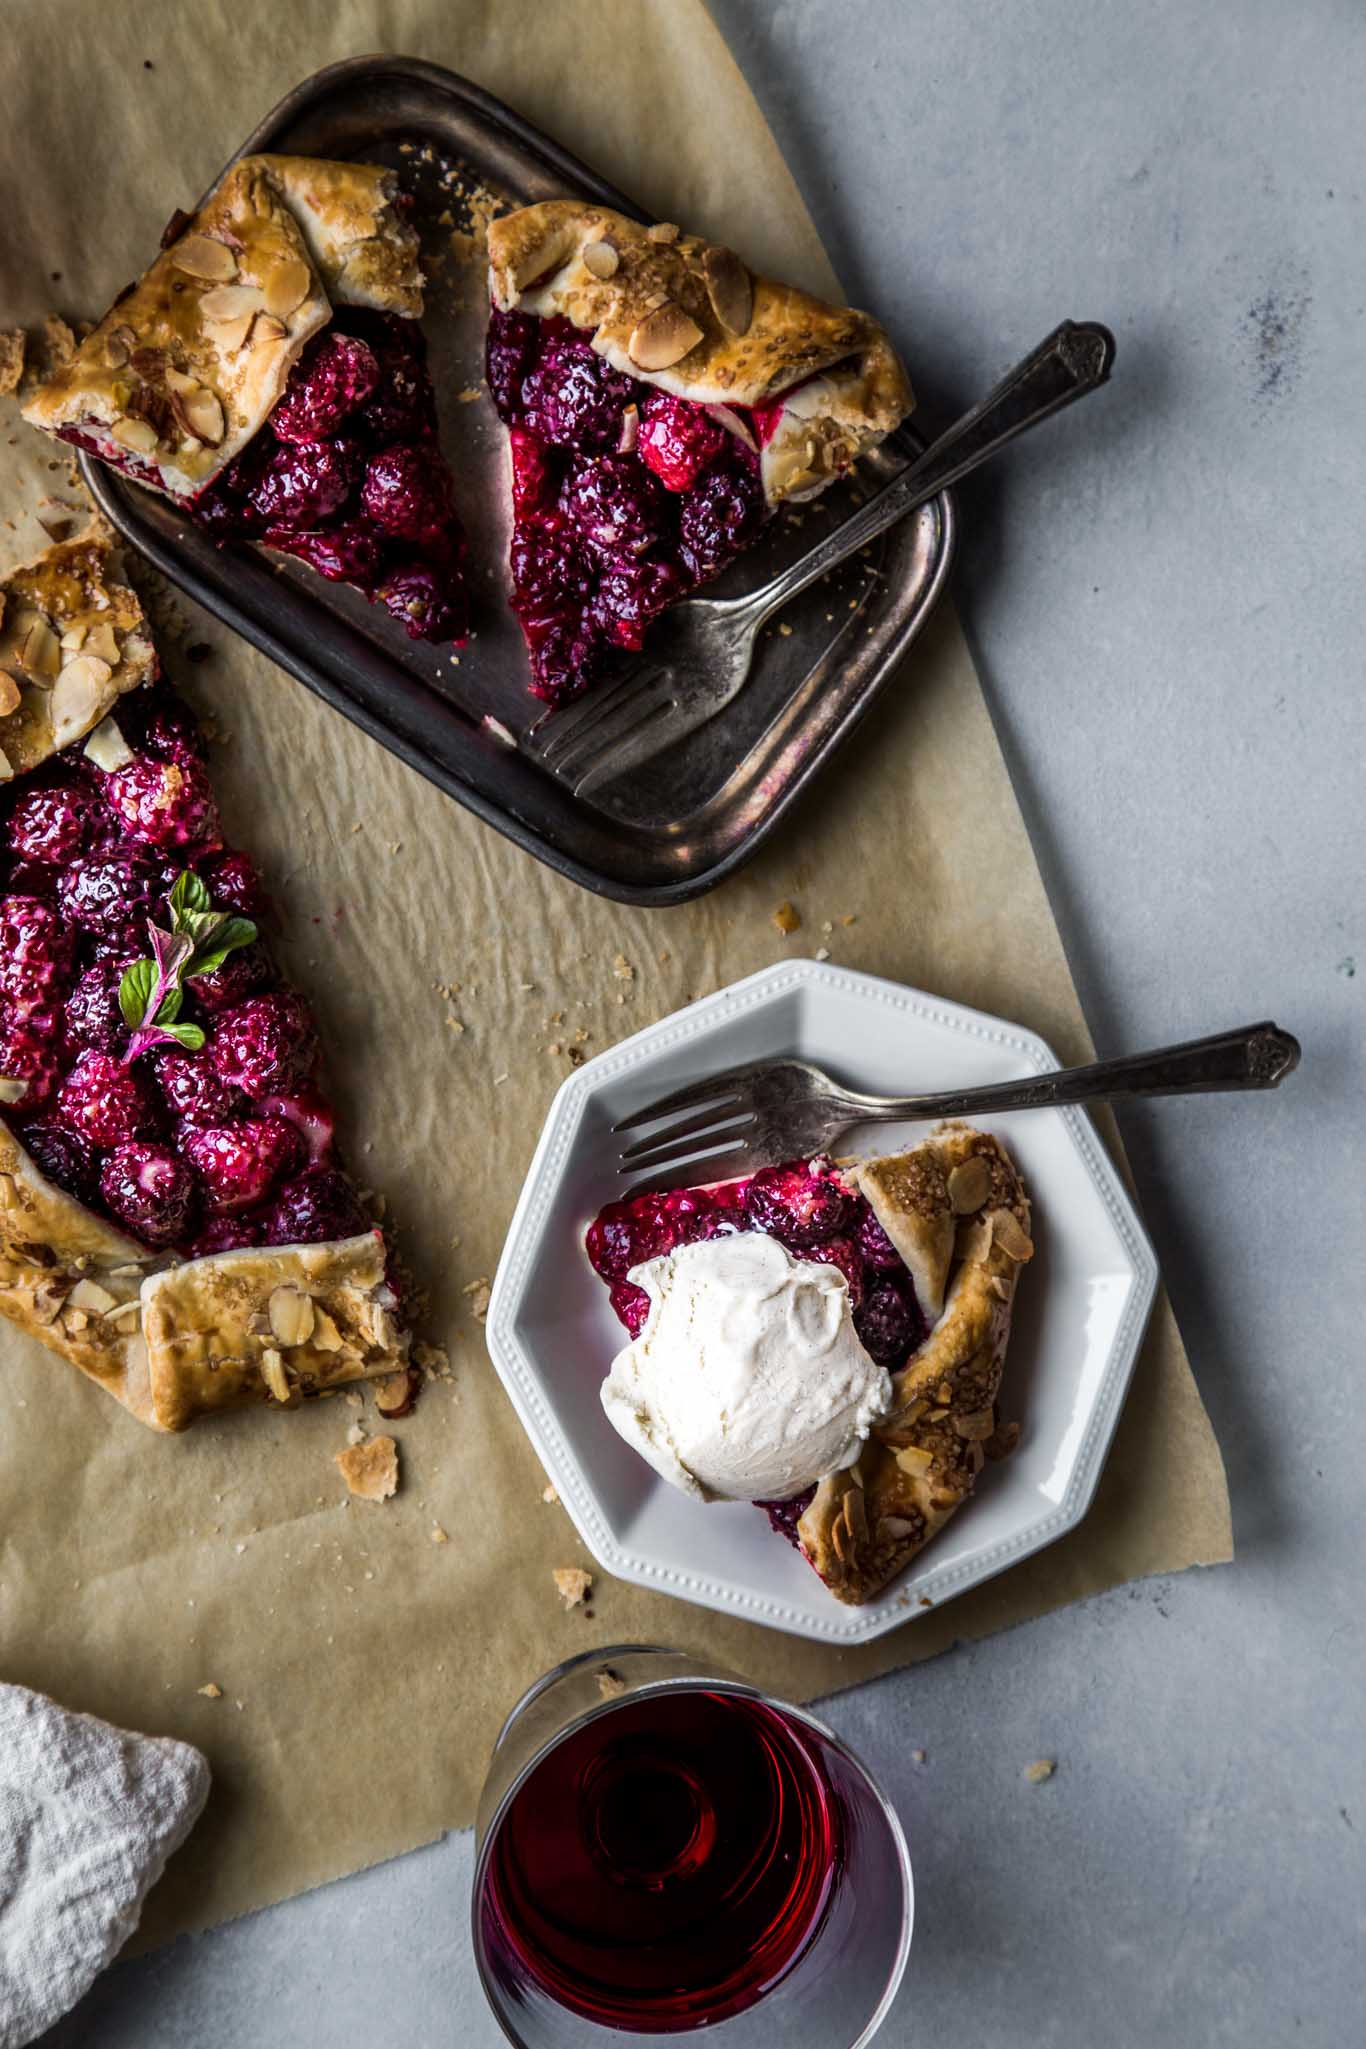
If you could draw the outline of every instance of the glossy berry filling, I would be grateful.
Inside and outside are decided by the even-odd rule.
[[[464,532],[455,509],[452,479],[438,445],[435,395],[417,322],[364,309],[337,308],[329,325],[305,346],[267,422],[186,509],[215,540],[250,539],[301,558],[327,579],[352,584],[398,619],[411,639],[463,643],[468,629]],[[114,445],[69,428],[63,435],[142,480],[152,481],[147,466]]]
[[[139,1047],[120,1000],[127,970],[152,954],[148,922],[165,931],[175,921],[170,896],[182,876],[195,877],[211,910],[259,925],[269,916],[266,895],[249,856],[225,847],[198,732],[183,705],[154,687],[121,701],[115,717],[132,759],[107,772],[80,753],[49,764],[0,799],[0,1110],[45,1177],[147,1247],[192,1252],[347,1237],[372,1228],[355,1188],[334,1160],[332,1111],[316,1085],[317,1037],[304,999],[281,984],[265,940],[239,924],[236,943],[217,966],[209,955],[184,978],[174,1026]]]
[[[613,1309],[632,1338],[642,1329],[649,1303],[645,1292],[627,1278],[631,1269],[680,1245],[726,1235],[762,1230],[784,1244],[796,1257],[838,1265],[848,1281],[855,1327],[864,1348],[891,1373],[900,1370],[929,1334],[910,1274],[864,1197],[849,1190],[825,1158],[791,1160],[742,1179],[663,1193],[646,1192],[605,1206],[587,1230],[585,1245],[590,1264],[609,1288]],[[815,1491],[812,1487],[787,1502],[759,1501],[775,1530],[797,1546],[797,1523]]]
[[[767,516],[756,448],[721,422],[714,410],[654,389],[613,369],[567,319],[534,319],[492,308],[485,371],[496,408],[511,433],[514,527],[510,556],[512,602],[527,641],[534,694],[554,706],[571,700],[595,679],[614,650],[639,650],[651,621],[666,607],[721,571],[755,536]],[[737,407],[735,423],[755,441],[754,426]]]

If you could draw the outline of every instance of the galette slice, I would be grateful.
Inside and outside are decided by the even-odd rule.
[[[57,752],[88,736],[119,698],[155,675],[156,657],[137,597],[125,580],[121,560],[98,523],[82,536],[54,545],[0,580],[0,783],[29,773]]]
[[[611,649],[637,650],[653,617],[722,570],[756,536],[777,506],[815,497],[897,427],[914,405],[909,382],[883,327],[871,317],[752,273],[735,252],[666,223],[648,227],[606,208],[567,200],[542,202],[497,219],[489,227],[491,313],[485,367],[495,406],[510,431],[514,528],[511,546],[512,601],[528,645],[534,694],[552,704],[567,702],[591,683]]]
[[[678,1248],[738,1233],[764,1233],[797,1260],[835,1266],[843,1277],[853,1330],[869,1358],[891,1376],[891,1399],[852,1462],[809,1483],[789,1499],[759,1501],[775,1531],[800,1549],[836,1598],[857,1605],[875,1596],[968,1498],[987,1456],[1008,1450],[1011,1436],[997,1425],[996,1409],[1019,1269],[1032,1253],[1029,1203],[1008,1152],[995,1136],[951,1123],[904,1152],[838,1166],[825,1159],[793,1159],[741,1180],[639,1195],[608,1205],[588,1228],[588,1259],[610,1290],[613,1309],[633,1339],[640,1336],[652,1308],[642,1269]],[[791,1436],[791,1426],[775,1416],[771,1436],[779,1445]]]
[[[262,154],[238,161],[195,216],[176,215],[148,272],[123,293],[73,355],[22,407],[25,419],[176,500],[215,540],[249,539],[300,557],[328,579],[350,583],[390,611],[412,637],[447,643],[466,635],[465,540],[437,433],[436,405],[419,320],[424,305],[417,242],[393,173],[377,166]]]
[[[291,1407],[342,1382],[404,1369],[410,1342],[385,1243],[335,1154],[333,1113],[319,1080],[319,1039],[306,1001],[283,981],[269,947],[272,912],[250,858],[226,844],[199,733],[185,706],[159,682],[121,696],[86,738],[0,789],[0,1314],[69,1359],[153,1427],[179,1430],[201,1413],[263,1401]],[[122,589],[124,646],[152,647],[132,592]],[[67,543],[32,575],[42,592],[70,561]]]

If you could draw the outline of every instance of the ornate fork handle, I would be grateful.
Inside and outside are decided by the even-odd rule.
[[[1109,330],[1098,324],[1066,321],[923,455],[809,553],[757,592],[725,603],[724,609],[755,631],[772,612],[923,503],[928,502],[1010,440],[1108,380],[1116,348]]]
[[[1091,1102],[1103,1099],[1274,1088],[1298,1066],[1301,1048],[1294,1037],[1269,1021],[1154,1052],[1142,1053],[1026,1079],[953,1092],[894,1099],[847,1096],[849,1106],[866,1104],[867,1121],[887,1121],[909,1117],[937,1117]]]

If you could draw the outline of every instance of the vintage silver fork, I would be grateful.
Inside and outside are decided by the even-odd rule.
[[[528,733],[522,747],[578,795],[586,794],[676,743],[716,715],[741,691],[749,675],[758,631],[777,609],[915,509],[976,468],[1003,445],[1108,380],[1114,357],[1114,337],[1100,324],[1065,322],[917,459],[822,542],[757,591],[728,599],[693,599],[675,606],[652,629],[644,663],[567,710],[550,714]]]
[[[1149,1096],[1274,1088],[1298,1066],[1301,1051],[1298,1040],[1271,1021],[1144,1053],[968,1089],[894,1098],[875,1097],[845,1088],[810,1063],[781,1058],[742,1065],[681,1088],[636,1111],[612,1127],[619,1134],[673,1118],[620,1153],[619,1172],[647,1174],[650,1186],[667,1186],[670,1173],[692,1179],[703,1165],[709,1179],[726,1178],[789,1158],[825,1152],[844,1130],[866,1122],[919,1120]]]

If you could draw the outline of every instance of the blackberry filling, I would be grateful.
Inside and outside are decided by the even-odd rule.
[[[372,1228],[357,1194],[333,1156],[331,1110],[316,1087],[317,1039],[306,1003],[282,985],[257,924],[267,916],[266,898],[250,858],[225,846],[198,735],[186,709],[163,689],[143,689],[120,702],[114,766],[101,767],[88,755],[56,760],[0,804],[0,1096],[5,1117],[48,1180],[149,1247],[186,1253],[347,1237]],[[184,960],[160,958],[173,939]]]
[[[486,346],[486,377],[496,408],[511,434],[514,522],[510,556],[512,603],[527,641],[533,694],[552,705],[564,704],[592,684],[614,649],[637,650],[657,614],[721,571],[754,536],[768,515],[756,451],[719,422],[713,410],[648,386],[611,368],[568,319],[530,317],[492,307]]]
[[[190,516],[216,540],[253,539],[302,559],[328,580],[348,582],[390,611],[412,639],[462,643],[468,630],[464,531],[456,512],[452,479],[437,442],[436,404],[420,328],[412,320],[356,308],[336,308],[332,322],[306,346],[265,426],[189,507]]]

